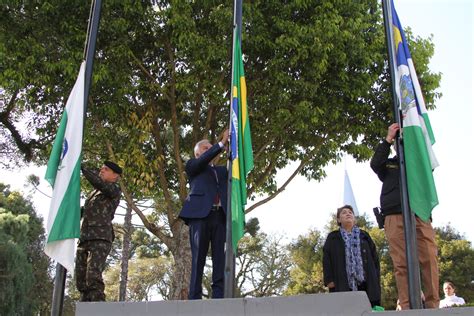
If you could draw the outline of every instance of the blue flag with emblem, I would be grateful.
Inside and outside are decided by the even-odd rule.
[[[409,200],[411,210],[420,218],[426,222],[430,219],[432,210],[438,203],[438,199],[432,171],[439,165],[432,149],[435,140],[420,86],[404,32],[392,1],[392,23],[396,62],[396,89],[399,100],[402,113],[403,127],[402,137],[405,154],[407,181]]]

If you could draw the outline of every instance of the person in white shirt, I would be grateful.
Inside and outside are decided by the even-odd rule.
[[[455,287],[453,283],[448,281],[445,281],[443,285],[443,290],[445,294],[445,298],[444,299],[440,301],[440,308],[444,308],[454,306],[464,305],[465,303],[464,299],[460,297],[457,297],[455,293]]]

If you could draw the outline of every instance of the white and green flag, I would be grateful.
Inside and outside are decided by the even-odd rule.
[[[52,259],[58,262],[70,273],[74,273],[74,260],[76,245],[76,239],[80,234],[80,171],[84,114],[85,61],[83,62],[76,82],[67,101],[65,110],[61,120],[48,163],[45,178],[53,186],[53,192],[47,224],[47,241],[44,252]]]
[[[432,149],[432,145],[435,141],[421,89],[403,30],[392,2],[393,35],[395,47],[397,82],[396,88],[399,99],[403,117],[403,136],[409,201],[411,210],[423,220],[428,221],[431,215],[432,210],[438,203],[438,199],[432,171],[439,165]]]

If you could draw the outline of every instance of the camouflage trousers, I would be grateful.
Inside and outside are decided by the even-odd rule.
[[[75,272],[76,278],[76,286],[81,295],[81,301],[105,301],[104,286],[102,275],[103,270],[105,269],[107,256],[110,252],[112,246],[111,242],[103,240],[87,240],[79,243],[76,254]]]

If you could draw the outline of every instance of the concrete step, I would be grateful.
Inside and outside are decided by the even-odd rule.
[[[163,301],[141,302],[94,302],[90,303],[80,302],[76,304],[76,316],[91,316],[95,315],[108,316],[136,316],[140,315],[181,316],[285,316],[289,315],[300,316],[318,315],[327,316],[376,316],[372,311],[365,292],[344,292],[340,293],[317,294],[275,297],[222,299],[187,301]],[[431,315],[438,316],[445,315],[474,316],[474,308],[458,308],[434,310],[415,310],[399,312],[391,311],[383,312],[383,316],[388,316],[392,314],[399,316],[418,316]]]

